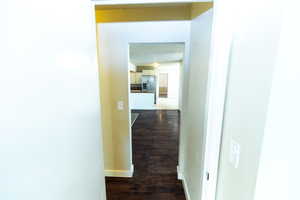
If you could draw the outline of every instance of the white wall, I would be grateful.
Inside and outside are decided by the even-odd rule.
[[[159,73],[167,73],[168,75],[168,80],[167,84],[168,90],[168,98],[177,99],[178,101],[179,97],[179,92],[180,76],[179,72],[180,74],[179,66],[180,68],[180,63],[175,63],[171,64],[161,64],[159,68]]]
[[[209,57],[211,41],[211,33],[212,19],[213,13],[211,9],[191,21],[191,37],[189,73],[185,73],[184,78],[189,82],[184,84],[183,93],[183,97],[182,121],[180,139],[180,159],[179,168],[191,200],[196,200],[201,198],[203,162],[204,150],[205,132],[204,130],[206,122],[205,117],[205,111],[207,91],[207,85],[209,62]]]
[[[158,73],[159,79],[159,87],[163,87],[167,88],[168,86],[168,73],[160,73],[159,75]]]
[[[282,3],[278,1],[270,0],[263,1],[256,0],[252,1],[234,1],[235,8],[234,13],[235,17],[233,22],[235,23],[234,30],[230,61],[227,94],[225,108],[222,143],[219,170],[219,175],[217,196],[217,200],[252,200],[254,197],[254,193],[257,175],[257,171],[265,125],[273,72],[276,58],[281,24],[281,9]],[[230,146],[232,139],[240,145],[240,151],[239,162],[237,168],[230,161]],[[276,175],[274,175],[272,180],[277,181]]]
[[[129,120],[128,95],[128,67],[129,43],[153,43],[182,42],[186,43],[187,48],[185,54],[188,55],[190,34],[190,21],[157,21],[153,22],[139,22],[117,23],[110,23],[98,24],[99,42],[99,56],[101,71],[102,71],[101,80],[103,90],[102,97],[102,108],[106,110],[102,114],[105,128],[103,129],[105,161],[105,170],[119,170],[126,172],[131,169],[132,162],[131,141],[131,130]],[[116,105],[119,100],[124,101],[125,106],[124,110],[118,110]]]
[[[161,76],[158,74],[163,73],[164,73],[168,75],[168,77],[166,81],[165,79],[163,84],[166,84],[166,86],[163,86],[168,88],[168,96],[169,97],[160,99],[166,103],[166,104],[170,103],[170,106],[173,106],[179,108],[179,98],[181,98],[180,95],[180,83],[181,85],[180,76],[180,67],[184,67],[185,66],[181,66],[180,63],[162,63],[156,70],[156,76],[157,76],[159,80],[158,79],[159,83],[161,80]],[[161,82],[160,84],[158,87],[162,86],[161,85]],[[188,59],[188,58],[189,57],[185,58]]]
[[[269,104],[261,157],[259,165],[259,171],[256,186],[256,191],[255,200],[263,200],[267,199],[278,200],[285,199],[292,200],[296,200],[300,199],[299,187],[300,173],[300,163],[298,153],[300,149],[299,141],[300,137],[299,115],[300,111],[300,95],[299,91],[300,83],[300,70],[299,51],[300,41],[299,37],[300,31],[300,27],[298,22],[299,16],[298,6],[294,4],[284,4],[285,10],[283,17],[283,23],[279,48],[272,85],[270,100]]]
[[[98,75],[96,60],[95,35],[93,9],[88,1],[82,0],[53,0],[46,3],[40,3],[34,0],[12,0],[0,2],[0,22],[1,26],[0,49],[0,96],[0,156],[1,160],[0,169],[0,199],[11,200],[27,199],[34,200],[96,200],[105,199],[104,180],[102,170],[101,142],[100,133]]]

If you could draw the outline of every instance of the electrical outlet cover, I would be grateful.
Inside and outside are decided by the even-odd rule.
[[[124,105],[123,101],[118,101],[117,106],[118,110],[123,110],[124,109]]]
[[[230,163],[235,167],[233,168],[238,168],[239,164],[240,156],[240,147],[239,143],[238,143],[234,140],[232,138],[230,146],[230,154],[229,159]]]

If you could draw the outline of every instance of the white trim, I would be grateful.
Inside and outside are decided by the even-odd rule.
[[[210,200],[215,200],[217,191],[218,171],[221,144],[223,127],[223,118],[225,110],[224,106],[227,90],[228,66],[231,48],[233,33],[233,29],[234,25],[233,21],[234,11],[234,7],[225,0],[219,0],[214,3],[213,13],[212,38],[210,54],[208,85],[207,103],[205,110],[207,123],[205,129],[206,131],[204,164],[202,182],[202,195],[201,199]],[[207,179],[205,174],[209,171],[209,182]]]
[[[177,166],[177,176],[178,180],[182,180],[183,179],[183,175],[181,169],[180,171],[180,166]]]
[[[182,182],[185,195],[186,199],[187,200],[191,200],[190,194],[188,188],[186,180],[183,175],[182,180]]]
[[[130,178],[128,177],[133,177],[134,169],[134,165],[131,165],[131,166],[130,170],[104,170],[105,177],[126,177]]]
[[[95,3],[95,5],[118,5],[135,4],[148,4],[165,3],[185,3],[202,2],[213,2],[213,0],[93,0],[91,1]]]
[[[191,200],[190,194],[186,180],[183,174],[181,174],[182,178],[182,183],[185,195],[186,199],[187,200]]]
[[[184,175],[180,169],[180,166],[177,166],[177,175],[178,179],[182,181],[182,183],[186,199],[187,200],[191,200],[191,199],[187,183],[185,178]]]
[[[129,65],[128,66],[130,59],[130,55],[129,48],[130,50],[130,46],[129,42],[126,51],[127,49],[127,61],[128,59],[127,66],[127,87],[128,85],[127,94],[128,95],[127,99],[128,105],[127,103],[128,111],[128,127],[130,148],[129,150],[130,156],[131,170],[132,173],[131,176],[132,177],[134,169],[133,164],[133,150],[132,135],[132,131],[131,114],[131,109],[130,105],[131,99],[130,100],[131,94],[130,96],[131,90],[131,85]]]

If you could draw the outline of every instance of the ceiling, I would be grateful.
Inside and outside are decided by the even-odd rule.
[[[152,65],[155,63],[159,63],[176,62],[181,61],[183,60],[184,52],[184,43],[134,43],[130,44],[130,62],[135,65],[137,66],[146,65]]]

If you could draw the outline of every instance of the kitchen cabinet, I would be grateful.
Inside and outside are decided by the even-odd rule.
[[[130,72],[130,84],[135,84],[135,73],[134,72]]]
[[[142,73],[139,72],[134,74],[136,74],[136,84],[142,83],[141,82]]]
[[[154,98],[155,100],[155,94],[153,93],[130,93],[130,109],[143,110],[150,110],[155,109]]]
[[[140,84],[141,82],[142,73],[140,72],[130,72],[130,83],[133,84]]]
[[[143,70],[142,73],[144,75],[155,75],[155,71],[153,70]]]

